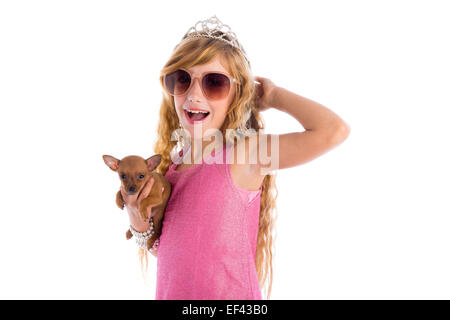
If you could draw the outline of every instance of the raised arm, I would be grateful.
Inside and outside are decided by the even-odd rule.
[[[303,127],[306,130],[302,132],[296,132],[279,135],[279,169],[287,168],[299,165],[308,162],[330,150],[344,141],[348,136],[350,132],[350,127],[335,113],[326,107],[316,102],[289,91],[281,87],[276,87],[273,96],[273,107],[294,117]],[[268,142],[268,146],[269,154],[271,149]],[[268,137],[269,142],[273,140]]]
[[[295,132],[277,135],[269,134],[262,134],[262,139],[258,138],[256,143],[249,138],[245,139],[245,145],[246,155],[257,155],[257,163],[249,166],[249,175],[258,181],[256,185],[263,180],[264,176],[269,172],[278,169],[284,169],[300,165],[310,161],[325,153],[341,143],[347,138],[350,132],[350,127],[336,114],[325,106],[280,87],[274,86],[269,95],[265,97],[265,102],[262,110],[266,110],[268,106],[287,113],[295,118],[301,124],[305,131]],[[269,79],[257,77],[257,80],[267,87],[267,83],[273,85]],[[264,154],[273,161],[268,164],[263,163],[263,159],[258,155]],[[274,162],[276,155],[276,143],[278,143],[278,166]],[[267,145],[259,143],[264,140],[267,141]],[[246,164],[251,160],[246,156]]]

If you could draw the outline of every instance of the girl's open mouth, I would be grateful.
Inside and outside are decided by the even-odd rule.
[[[189,111],[184,109],[184,111],[185,115],[189,122],[193,124],[195,122],[200,122],[204,120],[208,117],[210,113],[209,112],[203,113],[205,112],[191,112]]]

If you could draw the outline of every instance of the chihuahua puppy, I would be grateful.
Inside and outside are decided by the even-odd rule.
[[[145,160],[141,157],[132,155],[119,160],[112,156],[108,155],[103,155],[103,159],[106,165],[112,170],[118,172],[123,188],[127,194],[133,194],[140,193],[147,181],[153,178],[154,182],[149,195],[141,201],[138,208],[140,217],[145,221],[151,218],[147,216],[147,208],[152,205],[151,214],[153,221],[154,234],[146,242],[147,249],[151,249],[155,241],[161,236],[162,222],[166,206],[170,196],[171,190],[171,184],[163,175],[152,171],[156,169],[161,160],[161,155],[157,154]],[[116,203],[119,208],[123,210],[125,204],[120,189],[116,195]],[[129,239],[133,236],[129,228],[126,233],[126,239]]]

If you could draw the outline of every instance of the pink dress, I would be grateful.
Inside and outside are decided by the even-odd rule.
[[[223,149],[214,152],[197,164],[181,171],[175,171],[176,163],[171,163],[165,176],[172,185],[172,192],[166,208],[157,256],[157,268],[156,299],[185,300],[203,299],[212,300],[262,300],[255,264],[255,260],[262,186],[259,190],[251,191],[240,188],[233,183],[228,160],[232,158],[233,145],[224,145]]]

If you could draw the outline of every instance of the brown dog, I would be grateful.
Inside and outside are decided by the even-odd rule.
[[[112,156],[108,155],[103,155],[103,159],[106,165],[112,170],[118,172],[122,184],[125,191],[130,195],[135,194],[140,192],[148,180],[153,178],[154,182],[149,195],[141,201],[138,209],[140,217],[145,221],[151,217],[147,217],[147,208],[152,205],[151,214],[153,218],[154,234],[147,241],[147,249],[150,249],[161,234],[162,222],[166,206],[170,196],[171,190],[171,183],[162,175],[152,171],[157,168],[161,160],[161,155],[157,154],[146,160],[138,156],[131,155],[119,160]],[[125,204],[120,189],[116,196],[116,202],[119,208],[123,210]],[[133,236],[129,228],[126,233],[126,238],[129,239]],[[163,186],[164,190],[161,192]]]

